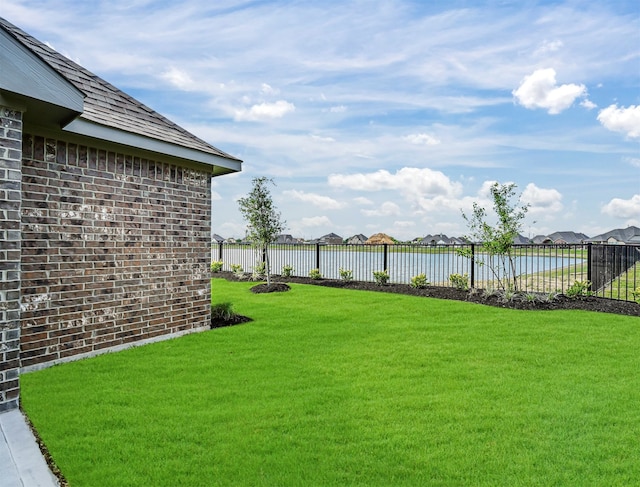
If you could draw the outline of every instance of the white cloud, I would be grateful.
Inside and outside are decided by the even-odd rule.
[[[388,189],[400,190],[405,194],[416,196],[456,195],[462,192],[461,183],[453,182],[444,173],[426,168],[416,168],[404,167],[392,174],[384,169],[371,173],[362,173],[346,175],[340,174],[331,174],[328,179],[329,185],[333,187],[342,187],[354,190],[367,191],[376,191]]]
[[[529,212],[533,214],[539,213],[543,213],[547,214],[552,213],[556,213],[562,210],[563,206],[561,202],[562,196],[560,192],[554,189],[539,188],[533,183],[529,183],[521,194],[521,201],[525,204],[530,204]]]
[[[279,90],[272,87],[270,85],[266,83],[262,83],[260,92],[263,94],[268,95],[276,95],[280,93],[280,91]]]
[[[636,194],[629,199],[614,198],[608,203],[602,207],[601,212],[611,217],[618,218],[631,218],[640,219],[640,194]]]
[[[637,167],[640,167],[640,158],[628,157],[622,159],[630,165]]]
[[[549,41],[545,40],[542,44],[534,53],[534,55],[539,56],[558,51],[563,47],[564,43],[560,40]]]
[[[597,108],[597,105],[591,101],[587,99],[584,100],[580,102],[580,104],[583,107],[589,110],[596,108]]]
[[[339,187],[362,191],[372,191],[393,190],[398,192],[398,198],[402,198],[410,203],[415,211],[421,210],[431,212],[445,209],[458,211],[462,203],[459,198],[462,192],[462,183],[451,181],[444,173],[426,168],[409,168],[405,167],[392,174],[385,170],[380,170],[373,173],[345,175],[335,174],[329,176],[329,186]],[[390,205],[373,210],[362,211],[366,216],[376,216],[396,214],[396,208]]]
[[[413,144],[422,145],[436,145],[440,144],[440,140],[428,134],[424,133],[418,134],[411,134],[403,137],[403,139]]]
[[[331,137],[324,137],[312,134],[311,137],[311,138],[320,142],[335,142],[335,139]]]
[[[361,210],[362,214],[369,217],[400,215],[400,207],[395,203],[388,201],[381,204],[377,209],[369,210]]]
[[[194,89],[195,85],[188,73],[175,67],[170,67],[169,69],[161,74],[161,77],[166,80],[171,84],[181,90],[188,91]]]
[[[221,224],[215,224],[213,228],[214,232],[224,236],[243,237],[246,233],[246,228],[243,224],[235,222],[225,222]]]
[[[236,110],[234,118],[237,121],[256,121],[270,119],[281,118],[288,113],[295,111],[295,105],[284,100],[280,100],[273,103],[266,103],[266,102],[254,105],[249,110],[243,109]]]
[[[346,112],[347,108],[345,106],[341,105],[339,106],[334,106],[329,109],[330,112],[333,113],[342,113]]]
[[[363,197],[355,197],[357,198],[353,198],[353,200],[356,204],[364,206],[374,205],[374,202],[367,198]]]
[[[315,217],[306,217],[301,219],[300,222],[301,226],[306,227],[313,227],[328,226],[332,225],[331,220],[326,216],[317,216]]]
[[[495,184],[500,182],[493,180],[485,180],[482,184],[480,188],[477,193],[479,197],[483,198],[488,200],[492,198],[491,193],[491,189]],[[509,182],[503,183],[504,184],[512,184]]]
[[[412,228],[416,226],[415,222],[413,221],[396,221],[393,223],[394,227],[395,227],[403,229],[408,228]]]
[[[282,193],[286,197],[302,201],[307,202],[324,209],[338,209],[343,208],[345,204],[329,197],[311,193],[306,193],[302,191],[294,190],[287,190]]]
[[[586,96],[587,92],[585,85],[565,84],[558,86],[556,83],[556,71],[552,68],[535,70],[531,75],[526,76],[521,82],[519,87],[512,92],[517,102],[526,108],[531,109],[541,108],[547,109],[549,114],[557,114],[570,107],[577,98]]]
[[[640,105],[632,105],[627,108],[623,107],[619,108],[614,104],[600,111],[597,118],[604,127],[611,131],[624,133],[629,137],[635,138],[640,137]]]

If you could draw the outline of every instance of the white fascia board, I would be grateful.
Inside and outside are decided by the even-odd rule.
[[[198,163],[212,166],[212,174],[219,175],[242,171],[242,161],[223,157],[170,143],[133,133],[94,123],[81,118],[77,118],[63,128],[64,131],[80,135],[110,142],[163,155],[174,157],[193,163]]]

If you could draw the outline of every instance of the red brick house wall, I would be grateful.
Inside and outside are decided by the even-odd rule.
[[[98,147],[91,147],[26,133],[23,137],[22,156],[22,207],[21,362],[24,371],[55,362],[165,335],[173,335],[206,328],[210,319],[209,285],[210,193],[210,174],[160,161],[144,159]]]

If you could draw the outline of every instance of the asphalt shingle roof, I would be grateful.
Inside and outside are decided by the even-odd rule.
[[[587,241],[600,242],[604,242],[612,237],[616,240],[620,242],[629,243],[636,243],[640,242],[640,228],[634,226],[630,226],[623,229],[615,229],[605,233],[601,234],[590,239]]]
[[[0,26],[18,41],[50,66],[86,95],[84,102],[84,111],[79,118],[102,125],[195,150],[238,161],[238,159],[218,149],[187,131],[89,71],[36,39],[0,17]]]

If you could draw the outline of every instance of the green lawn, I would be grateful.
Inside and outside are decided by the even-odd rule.
[[[205,486],[222,485],[273,486],[412,485],[473,486],[638,485],[640,468],[640,318],[583,312],[526,312],[415,297],[297,285],[288,293],[254,295],[248,290],[255,283],[212,280],[213,302],[232,301],[237,312],[254,317],[253,323],[214,330],[22,375],[22,404],[71,486]]]

